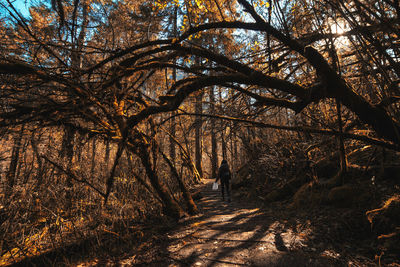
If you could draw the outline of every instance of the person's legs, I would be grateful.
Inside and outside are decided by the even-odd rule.
[[[227,194],[228,198],[228,202],[231,202],[230,187],[230,183],[228,179],[225,183]]]
[[[221,188],[222,200],[225,200],[224,195],[224,183],[225,182],[221,181]]]

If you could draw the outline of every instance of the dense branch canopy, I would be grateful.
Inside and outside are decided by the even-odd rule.
[[[1,127],[36,121],[49,125],[69,124],[93,134],[112,136],[127,135],[140,123],[157,114],[177,110],[194,92],[212,87],[226,88],[251,99],[255,107],[266,106],[283,107],[299,113],[311,106],[330,98],[336,99],[376,133],[377,137],[396,144],[400,144],[400,125],[396,117],[398,105],[398,47],[391,44],[398,39],[398,25],[385,26],[387,22],[399,19],[394,5],[385,4],[387,17],[349,13],[352,3],[329,1],[323,3],[307,1],[295,5],[283,0],[285,8],[278,5],[273,14],[265,14],[262,8],[253,6],[248,0],[237,0],[238,8],[248,15],[235,15],[226,9],[227,18],[220,11],[194,15],[195,10],[186,10],[191,20],[182,22],[184,30],[177,36],[163,36],[165,26],[161,21],[156,25],[136,17],[138,25],[117,25],[119,10],[110,3],[103,5],[114,15],[101,19],[94,13],[97,7],[93,4],[92,11],[88,13],[85,4],[73,6],[73,12],[67,11],[68,2],[59,1],[52,10],[42,5],[31,10],[31,19],[25,22],[10,3],[2,5],[7,8],[11,24],[2,24],[2,28],[11,31],[16,43],[3,52],[0,59],[0,73],[2,80]],[[166,85],[158,78],[163,70],[178,70],[178,79]],[[306,7],[313,6],[313,19],[309,21],[302,20],[301,16],[310,17]],[[115,37],[115,28],[124,27],[124,34]],[[163,10],[153,9],[153,14],[141,14],[147,16],[161,14]],[[143,33],[141,22],[148,26],[148,31]],[[340,32],[333,32],[334,27],[347,28]],[[47,19],[48,24],[40,26],[38,21]],[[150,2],[142,1],[141,6],[151,6]],[[355,79],[358,72],[363,81]],[[242,43],[249,41],[250,48]],[[118,40],[126,40],[117,46]]]

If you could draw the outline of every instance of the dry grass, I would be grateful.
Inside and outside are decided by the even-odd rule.
[[[133,196],[137,191],[132,191],[130,195],[112,194],[106,206],[102,205],[102,199],[89,188],[77,184],[71,189],[72,195],[72,206],[65,196],[64,186],[52,185],[43,186],[34,191],[33,185],[16,186],[11,197],[4,202],[4,194],[0,195],[3,199],[0,209],[1,229],[0,233],[1,249],[0,265],[7,265],[18,262],[26,258],[30,258],[73,245],[78,244],[85,240],[90,240],[91,246],[103,247],[108,241],[106,237],[117,238],[134,237],[141,238],[143,234],[137,225],[148,216],[159,215],[160,211],[157,203],[147,194],[147,201],[138,199]],[[139,186],[136,190],[145,190]]]

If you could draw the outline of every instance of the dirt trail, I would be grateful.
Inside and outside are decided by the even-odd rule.
[[[161,266],[160,262],[170,266],[341,266],[338,261],[334,259],[334,255],[329,255],[329,250],[321,254],[316,254],[314,249],[309,249],[306,244],[311,230],[303,226],[294,227],[285,220],[281,221],[285,216],[278,211],[269,211],[261,210],[251,203],[244,203],[233,199],[231,203],[223,202],[220,195],[220,191],[212,191],[211,186],[212,180],[207,180],[202,187],[203,198],[197,203],[202,213],[181,223],[179,227],[167,234],[163,249],[159,250],[158,261],[151,264]]]
[[[198,215],[184,218],[177,223],[163,217],[154,218],[131,227],[129,232],[119,234],[107,231],[103,236],[90,237],[87,239],[43,254],[33,258],[28,258],[14,265],[19,266],[153,266],[161,267],[172,266],[287,266],[377,266],[372,260],[364,256],[371,254],[372,240],[358,238],[357,231],[357,218],[364,218],[364,213],[358,216],[351,210],[338,210],[325,207],[296,210],[288,208],[288,202],[270,203],[265,208],[259,208],[263,203],[245,202],[233,197],[231,203],[223,202],[219,191],[211,190],[213,180],[205,180],[204,184],[198,186],[203,196],[197,203],[200,211]]]

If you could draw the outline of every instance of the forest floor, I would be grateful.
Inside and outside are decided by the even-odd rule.
[[[101,237],[92,238],[54,250],[35,258],[27,258],[15,265],[24,266],[47,266],[51,265],[58,266],[216,266],[378,266],[379,257],[374,257],[377,252],[373,236],[365,236],[365,229],[368,225],[365,218],[365,213],[349,209],[340,209],[327,206],[300,210],[289,207],[290,202],[265,203],[240,200],[236,190],[231,203],[223,202],[219,191],[211,190],[212,180],[204,180],[204,184],[198,185],[196,189],[201,191],[202,197],[196,202],[200,211],[197,215],[183,218],[177,223],[164,218],[156,218],[138,225],[127,227],[131,230],[107,232]],[[395,258],[388,258],[386,262],[396,262]]]
[[[135,255],[118,261],[122,265],[165,266],[376,266],[373,261],[362,255],[365,250],[365,240],[356,242],[356,237],[345,237],[346,241],[340,240],[340,235],[336,237],[334,224],[324,225],[325,220],[335,221],[341,219],[333,216],[330,211],[317,210],[300,212],[288,209],[285,203],[272,204],[260,209],[258,203],[238,200],[234,198],[230,204],[221,200],[220,190],[214,192],[211,188],[212,180],[205,180],[204,184],[199,186],[203,197],[197,202],[201,213],[183,220],[173,228],[154,239],[147,245],[136,251]]]

